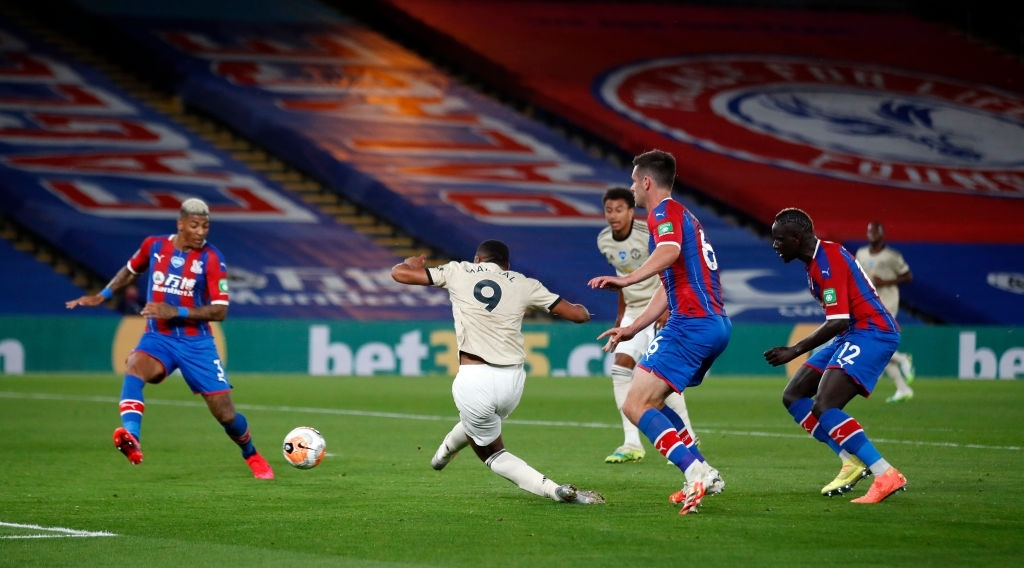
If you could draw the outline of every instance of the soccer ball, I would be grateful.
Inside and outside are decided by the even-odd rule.
[[[302,426],[294,429],[285,436],[282,448],[284,457],[290,465],[300,469],[309,469],[318,465],[322,460],[326,451],[326,441],[316,428]]]

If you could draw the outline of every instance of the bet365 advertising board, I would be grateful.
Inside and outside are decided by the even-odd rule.
[[[370,322],[299,320],[276,320],[271,326],[263,319],[233,319],[215,327],[218,347],[229,373],[289,373],[344,376],[456,374],[459,351],[450,321]],[[143,330],[143,318],[133,316],[122,318],[28,317],[0,317],[0,373],[13,374],[44,372],[97,372],[122,374],[124,360]],[[989,327],[909,326],[904,331],[901,351],[912,353],[919,377],[957,377],[967,379],[1009,379],[1024,377],[1024,337],[1014,328]],[[537,322],[524,325],[528,374],[574,377],[608,376],[611,362],[596,338],[607,326],[600,323]],[[712,368],[712,375],[756,375],[778,378],[793,371],[768,366],[761,355],[768,347],[792,343],[810,332],[814,325],[747,324],[734,326],[729,347]]]

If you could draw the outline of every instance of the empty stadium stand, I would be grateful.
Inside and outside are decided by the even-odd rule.
[[[403,25],[374,29],[343,12],[380,24],[366,7],[334,3],[336,11],[312,2],[238,2],[149,2],[139,6],[102,0],[44,1],[37,5],[50,8],[46,22],[58,31],[37,42],[5,28],[45,61],[62,57],[51,46],[74,37],[160,93],[147,101],[110,85],[113,70],[62,62],[87,89],[100,88],[131,108],[127,114],[166,134],[153,147],[163,154],[145,156],[106,140],[101,161],[77,144],[39,146],[10,135],[14,156],[0,161],[0,205],[23,226],[45,228],[40,237],[98,274],[109,274],[131,251],[133,240],[170,220],[167,194],[155,191],[141,180],[157,180],[168,195],[198,190],[222,210],[213,239],[236,262],[242,314],[259,317],[446,318],[444,299],[409,300],[389,288],[385,272],[397,258],[422,251],[437,258],[469,256],[478,240],[498,237],[512,244],[514,268],[540,278],[557,291],[589,305],[598,318],[611,319],[615,306],[606,293],[586,290],[585,280],[608,269],[594,248],[594,237],[603,223],[599,197],[607,186],[628,183],[628,157],[641,149],[666,146],[685,158],[693,150],[660,130],[620,126],[624,109],[587,100],[598,81],[616,77],[610,68],[581,82],[580,65],[551,91],[544,88],[544,68],[530,57],[551,58],[542,41],[509,40],[514,17],[488,28],[488,37],[462,36],[458,24],[488,10],[486,1],[445,24],[430,19],[446,10],[446,2],[433,2],[430,15],[416,12],[425,3],[399,0],[376,3]],[[732,176],[724,185],[706,172],[684,168],[680,196],[703,219],[723,260],[727,308],[737,322],[816,320],[819,313],[803,286],[800,267],[780,265],[765,237],[765,212],[779,208],[780,175],[793,173],[778,163],[752,173],[711,152],[700,160]],[[968,236],[949,241],[948,223],[936,216],[949,207],[932,194],[923,214],[907,215],[915,243],[893,238],[911,261],[918,279],[905,289],[905,322],[1012,323],[1024,320],[1019,284],[1021,244],[1001,219],[1024,201],[1005,198],[987,239],[971,217]],[[826,237],[856,245],[868,220],[861,212],[836,218],[846,202],[806,197],[814,192],[783,197],[812,211]],[[799,11],[792,17],[774,13],[770,21],[792,35],[804,29]],[[116,196],[118,208],[95,199],[97,187]],[[243,181],[241,188],[224,183],[196,183],[207,176]],[[728,16],[707,9],[699,13],[728,28]],[[795,97],[769,100],[792,115]],[[652,8],[632,4],[614,14],[673,7],[661,3]],[[906,108],[893,115],[919,121],[922,111]],[[766,183],[772,190],[746,195],[739,191]],[[133,173],[108,169],[114,163],[132,163]],[[515,2],[499,2],[499,9],[518,9]],[[518,55],[519,60],[502,60],[497,53]],[[552,36],[527,29],[530,38]],[[829,176],[818,176],[813,183],[831,183]],[[905,219],[885,221],[894,230]],[[425,43],[437,49],[416,52]]]
[[[903,291],[906,307],[930,322],[1007,324],[1024,321],[1020,258],[1024,258],[1024,235],[1017,226],[1024,209],[1024,191],[1019,183],[1024,133],[1019,117],[1024,71],[1011,57],[908,13],[911,8],[946,17],[942,3],[922,7],[913,2],[871,3],[870,10],[857,10],[859,3],[739,2],[723,4],[693,2],[603,3],[513,1],[469,4],[450,1],[389,0],[363,7],[363,16],[474,78],[528,107],[545,109],[548,115],[629,155],[655,146],[672,150],[680,160],[680,178],[686,186],[765,231],[776,211],[785,206],[801,205],[816,219],[819,235],[856,247],[869,220],[882,219],[890,229],[889,242],[909,251],[918,278]],[[1000,12],[1012,23],[1019,7]],[[899,49],[911,40],[915,50]]]
[[[86,267],[87,274],[73,283],[94,290],[119,269],[145,235],[173,232],[178,204],[187,196],[201,196],[212,205],[215,223],[211,239],[226,255],[231,268],[234,314],[253,317],[309,317],[434,319],[447,316],[446,297],[437,290],[405,291],[389,280],[388,268],[404,255],[429,250],[372,218],[367,222],[355,207],[302,176],[201,119],[179,113],[175,102],[152,101],[146,93],[132,93],[114,82],[132,83],[100,63],[81,63],[89,56],[70,48],[66,38],[43,27],[18,26],[16,16],[5,20],[1,30],[4,79],[0,106],[8,120],[0,130],[0,210],[17,230],[16,240],[41,255],[50,255],[55,272],[61,266]],[[69,298],[50,296],[52,286],[27,289],[47,305]]]
[[[69,275],[70,271],[66,264],[61,265],[62,272],[57,271],[51,261],[55,261],[53,249],[39,249],[35,240],[23,233],[6,219],[0,219],[0,262],[4,275],[0,280],[0,315],[59,315],[65,313],[64,301],[79,297],[81,289]],[[80,284],[87,284],[87,278],[81,276],[77,279]]]

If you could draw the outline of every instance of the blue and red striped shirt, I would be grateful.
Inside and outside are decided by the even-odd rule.
[[[850,327],[860,329],[873,329],[882,331],[899,332],[899,327],[895,319],[884,307],[871,281],[853,255],[840,244],[834,242],[819,240],[812,260],[807,266],[809,287],[812,294],[824,307],[826,319],[850,318]]]
[[[128,261],[127,269],[135,275],[147,270],[145,294],[147,302],[164,302],[172,306],[189,308],[215,304],[229,304],[227,268],[222,255],[213,245],[205,242],[202,248],[188,251],[180,251],[173,246],[174,235],[148,236]],[[211,335],[210,322],[176,317],[169,319],[147,319],[147,331],[176,336],[196,336]]]
[[[651,250],[659,246],[678,246],[681,252],[674,262],[659,274],[666,292],[670,314],[690,318],[708,317],[714,315],[725,316],[717,258],[699,220],[680,202],[667,198],[650,211],[647,220],[651,236]]]

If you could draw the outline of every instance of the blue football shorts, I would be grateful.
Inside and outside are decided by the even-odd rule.
[[[665,327],[658,332],[638,364],[639,367],[654,374],[666,382],[677,392],[682,392],[685,388],[699,385],[714,361],[725,350],[731,335],[731,322],[728,317],[718,316],[711,316],[700,318],[670,317]]]
[[[805,364],[815,369],[826,371],[830,369],[842,369],[860,386],[865,397],[872,393],[880,376],[900,343],[900,334],[896,332],[888,332],[871,329],[858,329],[852,328],[833,338],[832,342],[823,346],[820,350],[809,357]]]
[[[152,332],[145,332],[134,350],[146,353],[161,362],[167,376],[178,369],[194,394],[213,394],[228,391],[232,389],[216,348],[213,336],[170,336]]]

